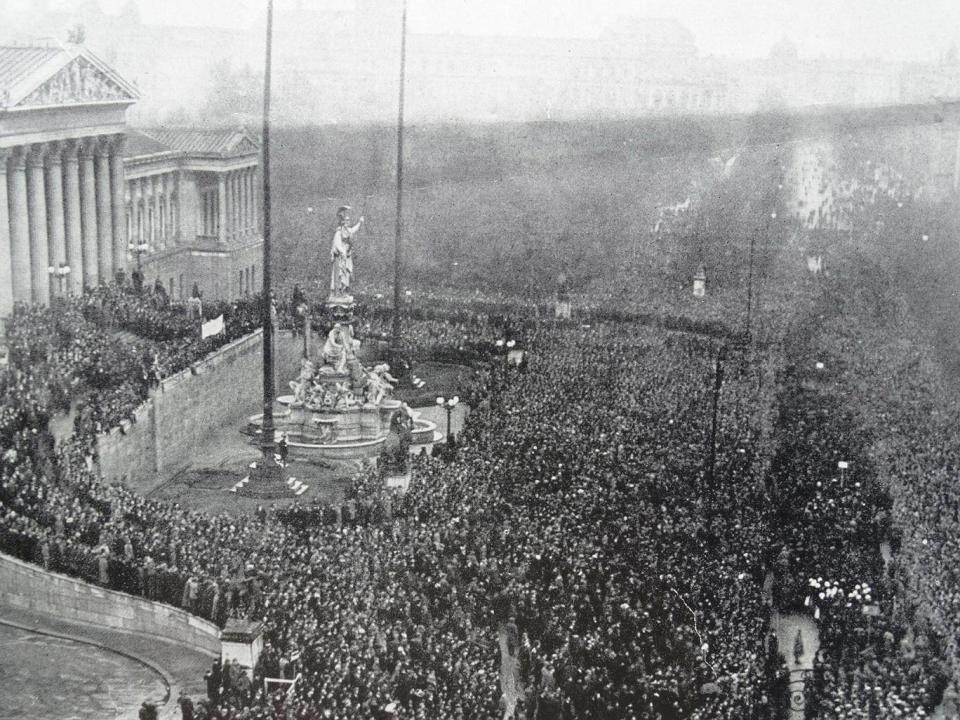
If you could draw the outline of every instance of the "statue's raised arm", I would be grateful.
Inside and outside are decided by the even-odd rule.
[[[338,210],[338,226],[334,234],[331,249],[331,259],[332,263],[330,291],[331,296],[344,296],[349,295],[353,272],[352,249],[354,238],[364,223],[363,216],[353,227],[349,225],[349,216],[350,206],[341,206]]]

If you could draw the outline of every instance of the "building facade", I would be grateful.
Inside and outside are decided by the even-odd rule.
[[[260,229],[259,147],[254,139],[241,130],[156,129],[130,131],[124,159],[126,184],[124,197],[132,263],[151,286],[159,280],[172,299],[187,299],[196,287],[206,299],[228,299],[258,292],[262,283],[262,236]]]
[[[53,43],[42,46],[0,46],[0,317],[8,316],[16,302],[45,304],[62,294],[74,294],[138,269],[150,285],[160,280],[172,298],[186,298],[195,286],[206,298],[226,299],[257,291],[261,287],[259,213],[258,144],[241,130],[209,131],[178,129],[134,131],[127,128],[126,111],[139,97],[136,89],[84,46]]]
[[[84,47],[53,45],[46,47],[0,47],[0,158],[4,172],[0,172],[0,317],[9,314],[14,302],[48,303],[57,293],[78,292],[85,286],[93,286],[127,268],[127,242],[123,195],[124,189],[123,146],[126,132],[125,111],[138,97],[136,90]]]

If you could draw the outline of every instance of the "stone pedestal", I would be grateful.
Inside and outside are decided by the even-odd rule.
[[[238,486],[236,491],[239,495],[267,500],[293,497],[294,493],[288,484],[286,469],[277,464],[273,459],[266,461],[261,457],[256,462],[256,466],[251,468],[247,481]]]
[[[236,660],[242,668],[246,669],[249,677],[253,677],[253,669],[258,661],[264,643],[262,623],[243,619],[230,618],[221,632],[221,662],[225,665]]]
[[[334,323],[339,323],[343,325],[352,325],[354,321],[353,311],[355,303],[352,295],[330,295],[325,304],[327,316],[332,325]]]
[[[389,472],[384,475],[384,483],[385,487],[398,491],[402,494],[408,491],[411,480],[411,472],[409,469],[402,472]]]
[[[706,293],[706,276],[704,268],[702,266],[698,268],[693,280],[693,295],[696,297],[705,297]]]

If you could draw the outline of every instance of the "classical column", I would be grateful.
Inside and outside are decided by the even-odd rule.
[[[240,235],[240,175],[235,171],[230,174],[230,218],[233,232],[231,234],[235,241]]]
[[[145,177],[141,179],[141,188],[143,197],[144,217],[144,233],[145,243],[149,245],[155,250],[157,247],[154,223],[155,219],[154,214],[154,202],[153,182],[151,177]]]
[[[224,236],[228,243],[233,239],[233,220],[232,213],[233,209],[232,194],[232,173],[227,171],[224,175],[225,189],[224,197],[225,203],[224,209],[225,225],[226,230]]]
[[[257,236],[262,236],[259,225],[260,221],[261,201],[261,187],[259,179],[259,171],[256,165],[252,170],[254,192],[253,195],[253,227],[254,231]]]
[[[47,304],[49,300],[50,277],[48,272],[49,262],[44,172],[44,145],[33,145],[27,160],[27,190],[28,222],[30,243],[31,299],[35,304]]]
[[[241,171],[241,208],[240,212],[241,220],[241,233],[245,238],[249,230],[249,170],[246,168]]]
[[[218,243],[222,245],[226,244],[227,236],[226,190],[226,182],[224,173],[218,174],[218,226],[217,235]]]
[[[151,177],[151,194],[154,219],[154,235],[156,239],[157,248],[162,250],[165,246],[165,242],[163,236],[162,203],[161,205],[162,193],[162,184],[160,175]]]
[[[237,210],[236,214],[237,220],[237,233],[238,237],[243,237],[245,225],[244,219],[245,199],[245,181],[244,170],[237,171]]]
[[[238,170],[235,174],[235,185],[236,189],[235,198],[235,213],[234,211],[236,237],[239,239],[243,237],[243,170]]]
[[[148,232],[146,227],[144,182],[142,177],[133,181],[135,190],[134,198],[134,202],[136,209],[136,223],[135,236],[137,244],[142,244],[149,239]]]
[[[96,146],[95,158],[96,174],[96,208],[98,232],[98,265],[101,284],[105,284],[113,281],[113,256],[112,197],[110,179],[110,154],[108,141],[101,139]]]
[[[85,287],[93,288],[99,284],[100,276],[99,272],[98,239],[99,234],[97,216],[95,166],[94,159],[94,140],[88,137],[79,146],[79,158],[81,174],[80,181],[80,197],[83,265],[83,281]]]
[[[9,153],[8,149],[0,148],[0,317],[10,316],[13,306],[11,238],[9,219],[7,187],[7,161]]]
[[[245,222],[244,215],[246,204],[245,181],[245,171],[241,169],[238,173],[238,178],[237,182],[238,190],[237,227],[238,237],[243,237],[245,234]]]
[[[228,242],[233,240],[235,235],[235,187],[234,185],[235,173],[231,171],[226,173],[226,194],[227,210],[226,214],[227,220],[227,236]]]
[[[76,294],[82,293],[84,281],[81,216],[78,150],[76,141],[70,141],[65,146],[63,156],[64,223],[65,241],[67,262],[71,269],[67,281],[70,292]]]
[[[180,180],[178,173],[171,173],[169,181],[170,191],[170,195],[168,201],[168,207],[170,215],[170,219],[169,224],[172,243],[175,245],[179,244],[180,240]]]
[[[245,225],[248,235],[251,234],[253,225],[252,218],[253,196],[253,184],[251,168],[247,168],[245,172],[246,184],[246,202]]]
[[[166,245],[166,193],[163,173],[154,177],[156,215],[158,243],[160,249],[165,249]]]
[[[17,148],[9,161],[8,185],[9,201],[9,222],[11,242],[11,262],[13,298],[15,302],[30,303],[32,298],[32,290],[30,259],[30,239],[29,234],[26,171],[26,148]]]
[[[135,221],[136,223],[136,212],[133,197],[133,181],[125,181],[124,201],[125,213],[126,235],[129,244],[136,236]],[[128,249],[127,264],[131,259],[131,254]]]
[[[49,265],[57,269],[64,264],[68,264],[66,245],[64,207],[63,196],[61,146],[57,143],[51,143],[48,147],[46,157],[46,206],[49,247]],[[52,296],[60,295],[62,282],[54,278],[50,278]],[[62,290],[66,291],[65,284]]]
[[[158,249],[165,249],[165,240],[163,237],[163,230],[162,207],[161,201],[163,189],[161,176],[155,176],[151,178],[152,201],[154,214],[154,233]]]
[[[126,182],[125,178],[123,152],[126,139],[124,135],[115,135],[110,144],[110,183],[112,195],[111,210],[111,220],[113,235],[113,253],[112,257],[114,270],[127,270],[128,250],[128,239],[126,215]]]

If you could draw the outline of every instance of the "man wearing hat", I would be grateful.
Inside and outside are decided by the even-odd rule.
[[[352,253],[353,236],[358,232],[364,222],[365,218],[361,217],[358,223],[352,227],[349,226],[349,216],[350,206],[341,206],[338,210],[338,227],[334,234],[331,250],[332,270],[330,291],[332,295],[348,295],[353,272]]]

